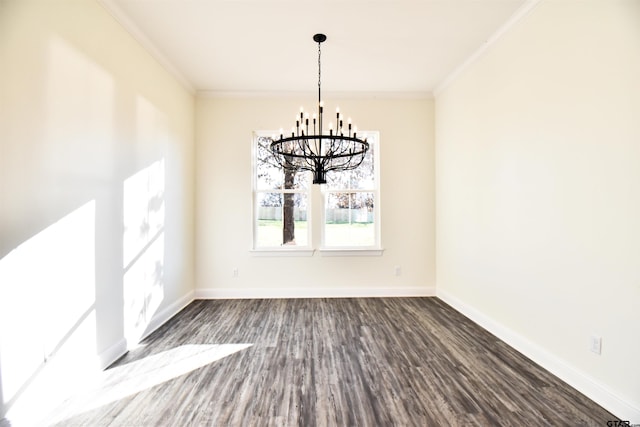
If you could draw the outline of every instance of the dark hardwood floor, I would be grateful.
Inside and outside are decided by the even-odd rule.
[[[144,341],[144,345],[129,353],[108,370],[100,383],[68,401],[49,417],[49,422],[65,425],[160,426],[394,426],[602,426],[614,416],[461,315],[437,298],[380,298],[372,299],[208,300],[195,301]]]

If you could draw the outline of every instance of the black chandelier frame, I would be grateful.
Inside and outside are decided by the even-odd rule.
[[[323,133],[323,120],[324,108],[321,95],[321,44],[328,38],[323,34],[315,34],[312,39],[318,43],[318,116],[314,115],[312,119],[312,134],[310,130],[310,120],[308,115],[301,109],[299,118],[296,118],[296,126],[291,131],[291,136],[285,137],[282,130],[278,139],[273,138],[269,147],[278,166],[288,170],[307,170],[313,172],[313,184],[326,184],[326,172],[354,170],[361,165],[369,148],[366,138],[358,138],[356,128],[352,126],[350,119],[345,130],[343,117],[337,109],[336,116],[336,132],[331,127],[328,134]]]

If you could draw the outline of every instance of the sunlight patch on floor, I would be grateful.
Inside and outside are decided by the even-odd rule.
[[[184,345],[120,366],[105,371],[84,390],[80,390],[71,398],[66,401],[51,415],[46,420],[47,424],[62,421],[71,417],[114,402],[174,379],[235,353],[252,346],[254,344],[223,344],[203,345]]]

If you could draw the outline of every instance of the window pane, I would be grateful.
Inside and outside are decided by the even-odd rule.
[[[374,152],[375,148],[373,143],[373,137],[367,137],[370,145],[363,161],[359,167],[353,170],[341,172],[332,171],[327,174],[327,188],[333,190],[360,189],[375,189]]]
[[[327,202],[325,210],[325,246],[371,246],[375,245],[374,193],[360,193],[332,192],[327,195]]]
[[[276,247],[284,244],[289,245],[304,246],[308,245],[307,208],[307,194],[289,193],[258,193],[256,202],[257,208],[257,215],[255,243],[256,247]]]
[[[329,189],[349,189],[351,181],[351,171],[340,172],[332,171],[327,173],[327,182],[326,187]]]
[[[375,189],[374,153],[375,148],[374,144],[370,144],[369,148],[361,165],[356,169],[351,172],[351,176],[350,189]]]
[[[269,150],[269,145],[272,139],[265,137],[258,137],[256,149],[256,174],[257,184],[256,188],[259,190],[282,189],[306,189],[308,179],[306,172],[285,171],[275,164],[272,154]]]

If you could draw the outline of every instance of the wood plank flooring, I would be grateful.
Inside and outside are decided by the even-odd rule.
[[[437,298],[373,298],[369,299],[212,300],[195,301],[146,339],[143,346],[129,353],[108,370],[100,384],[68,401],[47,419],[62,425],[116,426],[498,426],[602,426],[614,416],[464,317]]]

